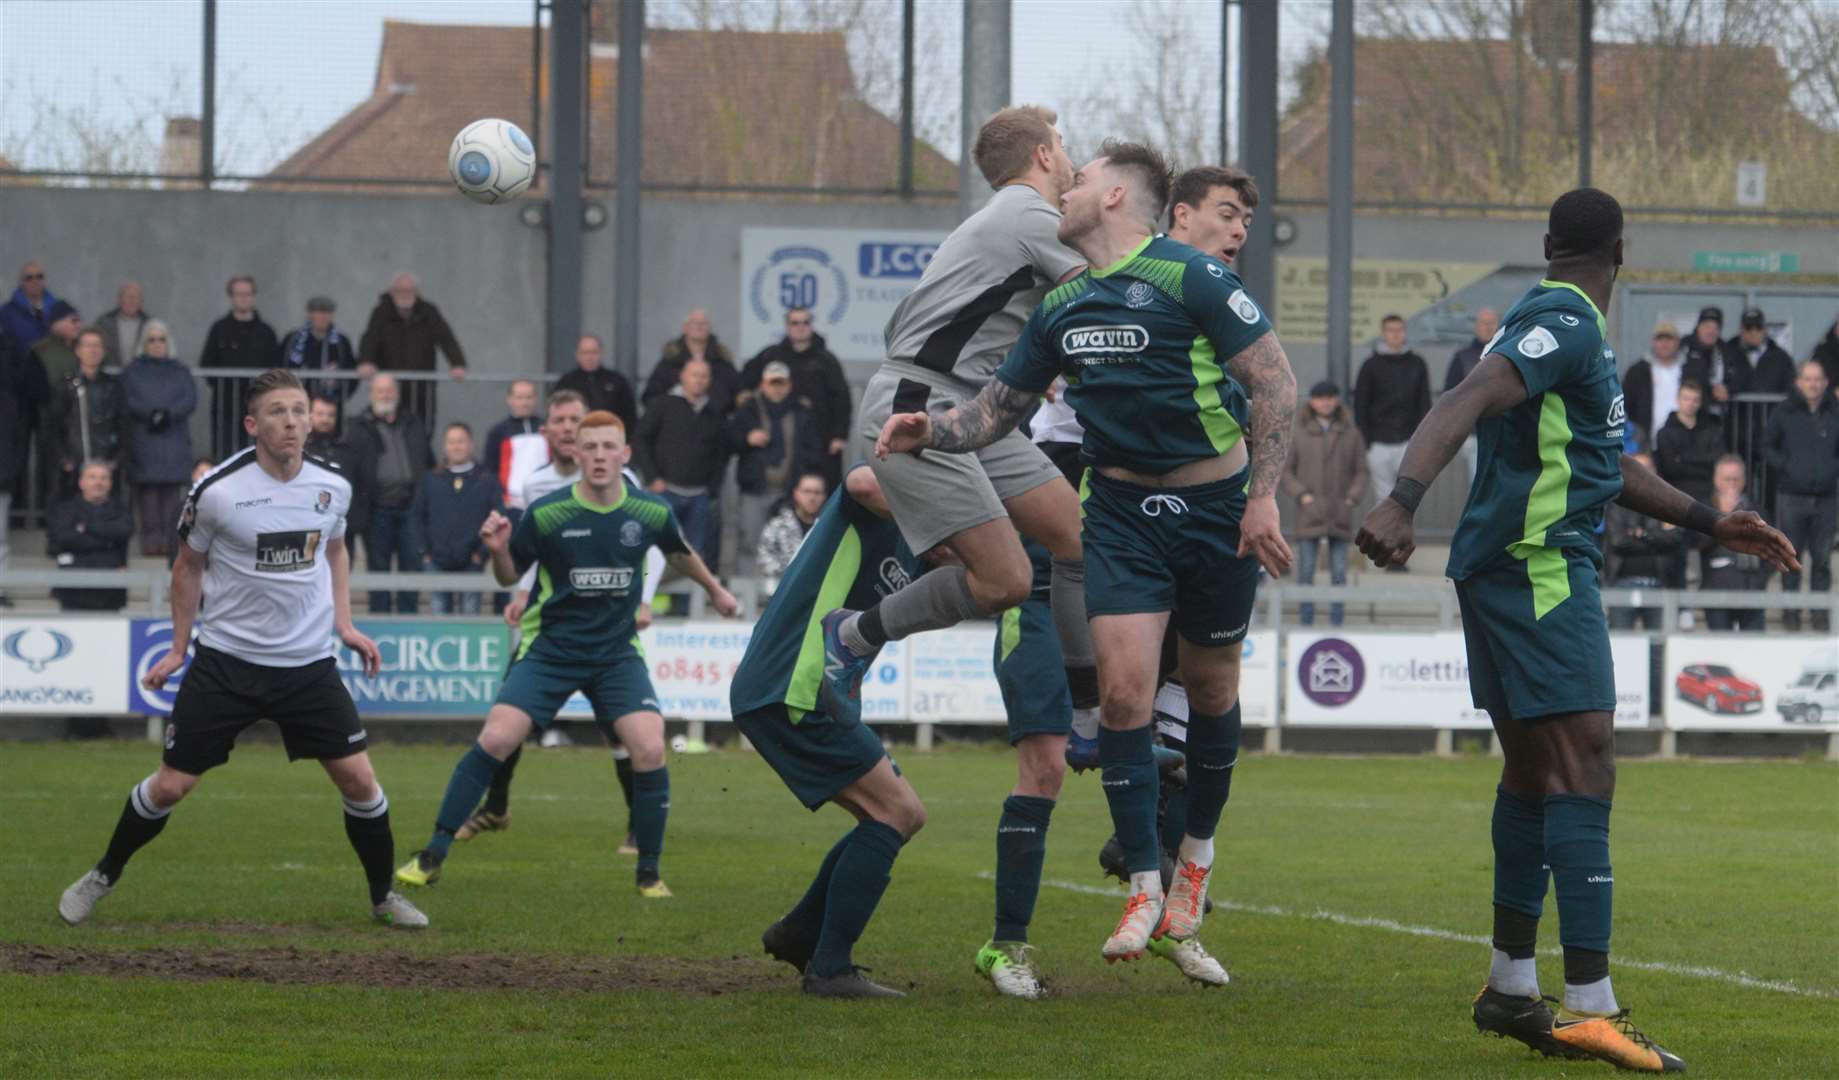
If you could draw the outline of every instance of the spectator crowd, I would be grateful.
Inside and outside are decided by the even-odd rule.
[[[43,263],[29,261],[0,311],[0,570],[7,569],[13,520],[29,511],[46,524],[49,553],[58,565],[87,569],[125,567],[133,546],[145,557],[172,558],[184,494],[212,465],[245,446],[239,379],[208,374],[283,366],[299,375],[312,403],[306,451],[334,461],[354,484],[349,523],[370,571],[472,572],[484,565],[476,531],[490,511],[521,512],[526,481],[567,446],[544,419],[560,393],[573,414],[609,410],[624,423],[641,482],[671,503],[690,543],[712,565],[722,565],[721,492],[731,474],[740,487],[738,543],[731,566],[743,577],[777,578],[839,478],[852,407],[848,379],[805,308],[786,312],[784,337],[739,366],[701,308],[688,312],[680,335],[665,344],[640,393],[606,359],[602,339],[584,334],[574,346],[574,366],[545,394],[534,379],[509,384],[506,417],[478,436],[465,422],[435,430],[435,382],[395,375],[435,372],[444,358],[451,379],[465,379],[467,358],[454,331],[411,273],[396,274],[355,339],[338,326],[335,301],[320,295],[307,300],[302,321],[277,331],[257,307],[258,282],[240,273],[224,285],[230,309],[204,331],[191,364],[171,326],[150,312],[140,283],[120,282],[112,308],[92,319],[54,291]],[[122,590],[63,588],[56,595],[66,608],[120,609]],[[418,592],[371,592],[370,611],[416,613]],[[478,612],[479,594],[431,593],[435,612]],[[203,448],[193,444],[194,414],[202,411]]]
[[[702,308],[691,309],[638,388],[608,362],[601,338],[583,334],[547,398],[534,379],[509,384],[505,418],[479,434],[462,422],[435,429],[436,383],[396,375],[440,371],[464,380],[468,359],[453,329],[410,272],[395,275],[354,338],[341,328],[330,297],[308,298],[301,321],[278,330],[261,315],[255,278],[237,274],[225,284],[229,310],[203,333],[193,365],[136,281],[120,282],[113,307],[92,319],[53,288],[43,263],[27,261],[0,312],[0,569],[7,567],[9,523],[33,490],[58,564],[86,568],[125,565],[132,546],[144,556],[171,557],[182,496],[213,458],[220,460],[245,444],[236,380],[212,379],[201,395],[199,372],[285,367],[299,374],[312,399],[308,451],[334,460],[354,482],[350,522],[370,570],[471,572],[483,565],[476,530],[490,510],[521,511],[526,481],[567,445],[545,418],[559,391],[581,411],[608,410],[623,421],[640,481],[671,504],[691,545],[709,562],[771,587],[842,475],[852,408],[849,382],[806,308],[787,310],[781,339],[739,363]],[[1745,309],[1727,336],[1723,310],[1706,306],[1688,332],[1666,319],[1654,326],[1645,354],[1623,372],[1627,447],[1642,464],[1701,501],[1760,510],[1796,543],[1813,591],[1831,590],[1831,553],[1839,520],[1839,320],[1799,362],[1773,337],[1764,311]],[[1295,504],[1286,521],[1297,544],[1297,581],[1312,585],[1324,554],[1330,583],[1344,584],[1358,508],[1392,490],[1405,447],[1434,400],[1472,373],[1501,324],[1497,312],[1477,311],[1471,341],[1451,355],[1438,385],[1399,315],[1388,315],[1346,398],[1333,382],[1316,383],[1298,414],[1282,487]],[[1616,507],[1602,524],[1606,585],[1639,588],[1761,589],[1771,578],[1758,564]],[[738,490],[738,547],[723,561],[722,492],[731,477]],[[1722,606],[1704,613],[1712,628],[1759,629],[1760,611]],[[65,606],[120,606],[119,590],[59,589]],[[418,592],[372,592],[370,611],[415,613]],[[435,611],[478,611],[479,594],[433,592]],[[1657,625],[1657,608],[1612,612],[1617,626]],[[201,410],[208,445],[193,446],[193,414]],[[1465,480],[1474,474],[1474,438],[1464,444]],[[1814,611],[1811,628],[1828,632],[1825,611]],[[1783,626],[1799,630],[1802,613],[1788,611]],[[1781,587],[1798,592],[1801,575],[1788,574]],[[1314,604],[1301,605],[1302,623],[1314,622]],[[1328,619],[1339,626],[1345,611],[1334,603]]]

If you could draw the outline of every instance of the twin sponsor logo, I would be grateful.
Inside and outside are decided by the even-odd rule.
[[[920,278],[939,248],[933,243],[897,242],[864,242],[858,247],[858,271],[865,278]]]
[[[261,533],[257,534],[255,569],[260,572],[273,573],[290,573],[310,569],[315,565],[322,534],[319,530]]]
[[[1102,354],[1141,353],[1149,346],[1150,334],[1143,326],[1134,325],[1082,327],[1065,330],[1062,335],[1061,350],[1064,355],[1073,356]]]
[[[1346,705],[1357,698],[1365,683],[1365,663],[1359,651],[1350,643],[1340,638],[1324,638],[1309,646],[1298,661],[1300,688],[1306,697],[1320,706],[1334,708]]]
[[[171,713],[178,689],[195,655],[195,647],[188,646],[185,663],[171,675],[161,689],[148,692],[140,682],[157,662],[166,656],[171,649],[173,640],[173,623],[169,620],[133,620],[130,627],[130,664],[128,693],[131,711],[152,715],[166,715]]]
[[[607,594],[622,594],[629,590],[633,577],[633,569],[624,567],[586,567],[570,570],[570,583],[574,591],[584,595]]]

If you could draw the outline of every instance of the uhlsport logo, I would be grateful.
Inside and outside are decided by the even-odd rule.
[[[864,278],[920,278],[939,247],[934,243],[906,242],[868,242],[860,245],[858,251],[858,270]]]
[[[1149,345],[1149,333],[1145,328],[1136,325],[1073,328],[1062,333],[1061,350],[1067,356],[1099,354],[1140,353]]]
[[[24,664],[34,674],[41,674],[51,665],[69,656],[74,650],[74,643],[69,636],[57,630],[44,627],[30,627],[8,634],[0,644],[0,649],[6,656]]]
[[[633,575],[632,569],[624,567],[587,567],[570,570],[570,583],[575,592],[585,595],[616,593],[622,594],[629,589]]]
[[[1318,640],[1305,649],[1297,664],[1298,682],[1305,697],[1320,706],[1332,708],[1344,706],[1356,698],[1364,685],[1364,662],[1358,650],[1350,643],[1342,639],[1330,637]]]
[[[129,695],[131,706],[155,714],[167,714],[171,712],[178,688],[192,660],[192,650],[188,650],[187,661],[167,681],[161,689],[147,692],[141,685],[141,679],[171,650],[173,625],[170,620],[134,620],[131,625],[129,655],[131,659]]]
[[[879,582],[878,593],[884,597],[898,591],[911,583],[912,579],[905,566],[896,558],[890,556],[883,559],[879,567]]]

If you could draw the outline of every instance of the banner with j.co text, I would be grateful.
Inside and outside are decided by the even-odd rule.
[[[898,303],[912,291],[945,234],[935,232],[889,229],[745,228],[742,236],[740,278],[741,300],[740,355],[751,355],[785,337],[785,312],[795,306],[812,311],[816,331],[823,336],[829,349],[842,360],[878,361],[885,358],[884,328]]]

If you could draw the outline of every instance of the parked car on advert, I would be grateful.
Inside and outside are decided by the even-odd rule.
[[[1777,710],[1785,721],[1817,724],[1825,720],[1839,720],[1839,657],[1834,649],[1812,655],[1807,661],[1800,676],[1779,695]]]
[[[1760,712],[1763,708],[1762,691],[1758,684],[1737,675],[1730,667],[1716,664],[1693,664],[1685,666],[1675,680],[1675,690],[1678,697],[1714,713],[1725,714],[1744,714]]]

